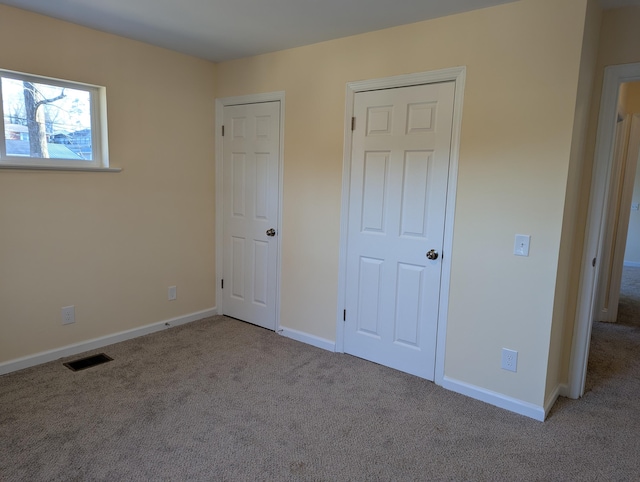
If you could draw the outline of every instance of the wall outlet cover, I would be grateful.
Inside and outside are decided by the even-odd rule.
[[[71,306],[63,307],[62,310],[62,323],[63,325],[75,323],[75,307],[76,306],[72,305]]]
[[[518,352],[514,350],[503,348],[502,351],[501,368],[509,371],[516,372],[517,370],[517,366]]]

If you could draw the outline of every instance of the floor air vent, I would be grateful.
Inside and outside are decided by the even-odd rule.
[[[98,365],[114,360],[103,353],[87,357],[63,364],[65,366],[73,371],[77,371],[82,370]]]

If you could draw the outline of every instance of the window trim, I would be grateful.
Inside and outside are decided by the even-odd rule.
[[[90,92],[92,155],[92,160],[58,159],[17,156],[8,156],[6,150],[4,105],[1,84],[0,85],[0,169],[52,170],[118,172],[122,169],[109,167],[107,122],[106,107],[106,88],[102,86],[13,71],[0,68],[0,82],[2,78],[45,84],[57,87],[73,89]]]

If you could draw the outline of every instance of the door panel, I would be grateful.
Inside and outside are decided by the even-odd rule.
[[[420,325],[420,317],[422,310],[421,295],[424,271],[424,267],[400,263],[398,265],[396,307],[395,320],[396,324],[394,342],[404,344],[413,347],[419,347],[418,343],[420,339],[419,333]]]
[[[277,242],[275,236],[268,236],[267,231],[278,227],[278,168],[280,152],[280,102],[265,103],[228,106],[224,108],[224,124],[228,129],[223,138],[223,174],[224,178],[223,209],[224,216],[223,225],[223,313],[228,315],[270,329],[276,329]]]
[[[364,162],[364,182],[362,198],[362,230],[382,233],[384,228],[384,211],[389,154],[388,152],[366,152]]]
[[[405,154],[404,170],[403,175],[403,194],[401,212],[401,235],[407,236],[426,237],[426,229],[428,218],[427,201],[428,185],[430,178],[428,175],[432,153],[428,151],[423,151],[419,152],[410,152]]]
[[[380,305],[375,301],[378,299],[381,287],[381,267],[385,260],[360,257],[360,269],[358,297],[359,305],[358,303],[357,329],[359,333],[380,338],[380,316],[379,309]]]
[[[437,318],[440,292],[441,258],[430,260],[425,255],[430,249],[442,252],[453,112],[454,82],[358,93],[355,95],[354,110],[356,121],[352,144],[347,256],[345,352],[429,379],[434,379]]]

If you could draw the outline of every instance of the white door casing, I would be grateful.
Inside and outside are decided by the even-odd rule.
[[[428,379],[434,380],[443,247],[455,89],[454,81],[357,93],[354,104],[355,128],[352,141],[350,198],[348,212],[346,271],[346,319],[344,331],[344,348],[345,352]],[[430,249],[438,253],[437,259],[428,259],[426,255]]]
[[[280,102],[267,102],[224,106],[223,113],[224,136],[222,140],[222,219],[222,276],[223,283],[221,313],[273,330],[277,329],[278,271],[279,245],[277,241],[279,232],[280,134]]]

